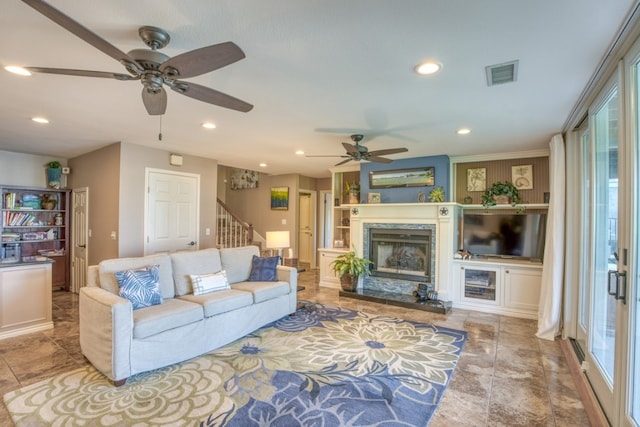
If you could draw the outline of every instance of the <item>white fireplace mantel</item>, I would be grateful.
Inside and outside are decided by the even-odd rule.
[[[384,204],[364,204],[350,205],[350,235],[351,245],[359,256],[363,256],[364,234],[367,224],[379,223],[394,224],[432,224],[436,227],[435,246],[435,288],[441,300],[453,300],[457,298],[453,277],[453,257],[459,246],[459,232],[462,220],[462,206],[456,203],[386,203]]]

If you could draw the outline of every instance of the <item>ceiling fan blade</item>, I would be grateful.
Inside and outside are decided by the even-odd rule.
[[[145,107],[149,115],[162,115],[165,113],[167,104],[167,94],[165,89],[163,87],[159,92],[155,93],[150,91],[143,87],[142,94],[142,99]]]
[[[350,158],[349,158],[347,159],[342,161],[334,165],[335,166],[339,166],[348,162],[354,159]]]
[[[159,70],[162,72],[169,68],[177,70],[179,78],[188,78],[197,76],[223,67],[245,58],[245,54],[237,45],[232,42],[226,42],[193,50],[173,57],[169,59],[160,65]]]
[[[374,156],[370,156],[365,159],[372,162],[383,163],[391,163],[393,160],[381,157]]]
[[[344,147],[348,154],[353,155],[359,155],[361,154],[357,147],[354,145],[344,142],[342,142],[343,147]]]
[[[396,148],[392,149],[389,149],[377,150],[369,152],[369,154],[373,156],[386,155],[394,154],[403,152],[407,152],[409,150],[406,148]]]
[[[29,71],[39,73],[44,73],[64,75],[106,78],[112,78],[118,80],[139,80],[140,77],[127,74],[97,71],[68,69],[37,67],[24,67]]]
[[[338,157],[345,158],[349,158],[352,156],[340,155],[305,155],[305,157]]]
[[[176,80],[174,86],[173,84],[172,89],[179,93],[195,99],[222,107],[244,112],[250,111],[253,107],[253,105],[210,88],[188,82]]]
[[[22,0],[22,1],[53,21],[91,45],[111,57],[122,63],[124,62],[142,71],[133,58],[120,50],[93,32],[55,8],[41,0]]]

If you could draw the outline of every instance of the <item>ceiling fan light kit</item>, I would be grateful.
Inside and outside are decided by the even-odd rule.
[[[226,42],[193,50],[171,57],[156,51],[169,45],[170,35],[165,30],[152,26],[141,26],[138,31],[140,38],[150,49],[135,49],[125,53],[57,9],[41,0],[24,0],[22,1],[89,44],[120,62],[130,74],[122,74],[98,71],[64,69],[37,67],[23,67],[28,72],[90,77],[112,78],[118,80],[140,80],[143,86],[142,95],[143,104],[150,115],[161,115],[165,113],[167,104],[166,86],[178,93],[200,101],[226,108],[244,112],[250,111],[254,106],[243,101],[213,89],[178,79],[194,77],[224,67],[244,58],[244,52],[232,42]]]

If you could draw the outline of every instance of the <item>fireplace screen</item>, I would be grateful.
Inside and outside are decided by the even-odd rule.
[[[397,229],[370,229],[370,258],[374,264],[372,272],[373,275],[413,280],[430,281],[431,251],[431,230]]]

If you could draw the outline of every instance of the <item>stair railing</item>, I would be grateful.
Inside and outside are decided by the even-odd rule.
[[[216,236],[216,244],[218,248],[247,246],[253,244],[254,229],[252,225],[244,221],[231,211],[225,203],[218,198],[216,209],[216,225],[217,229]]]

